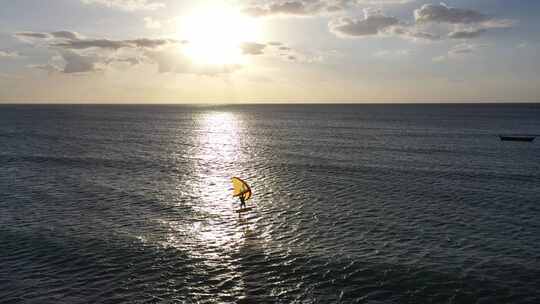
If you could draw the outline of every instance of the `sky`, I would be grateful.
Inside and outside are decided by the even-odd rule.
[[[444,2],[423,0],[217,0],[182,1],[177,0],[0,0],[0,103],[134,103],[359,102],[540,102],[540,0],[449,0]]]

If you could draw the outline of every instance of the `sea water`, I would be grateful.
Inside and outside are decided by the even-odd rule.
[[[136,106],[58,105],[0,106],[0,303],[464,303],[540,303],[540,138],[531,143],[499,141],[498,133],[540,134],[540,106],[536,104],[478,105],[322,105]],[[255,209],[240,216],[233,211],[239,206],[230,189],[231,176],[243,177],[252,187],[254,196],[247,204]]]

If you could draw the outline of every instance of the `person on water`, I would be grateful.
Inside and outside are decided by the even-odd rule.
[[[246,193],[242,193],[238,196],[240,200],[240,209],[242,209],[246,208],[245,201],[245,199],[244,194]]]
[[[231,179],[233,187],[233,196],[239,198],[240,202],[239,201],[240,209],[236,211],[238,212],[242,212],[246,211],[246,201],[250,199],[252,195],[251,189],[247,183],[241,179],[237,177],[232,177]]]

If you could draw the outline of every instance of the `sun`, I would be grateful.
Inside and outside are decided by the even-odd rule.
[[[184,51],[187,56],[197,64],[209,64],[213,65],[240,64],[245,63],[246,59],[241,50],[240,45],[245,42],[259,41],[259,22],[253,18],[243,15],[238,10],[231,7],[216,5],[213,6],[200,8],[192,12],[190,15],[179,18],[178,27],[178,34],[181,39],[187,41]]]

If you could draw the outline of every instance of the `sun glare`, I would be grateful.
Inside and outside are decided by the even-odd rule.
[[[224,6],[214,5],[215,6],[201,8],[193,12],[189,15],[179,19],[178,28],[178,35],[184,40],[188,41],[184,51],[195,63],[202,64],[241,64],[246,62],[246,57],[242,53],[240,46],[243,42],[250,42],[259,40],[259,26],[256,20],[242,14],[233,8]]]

